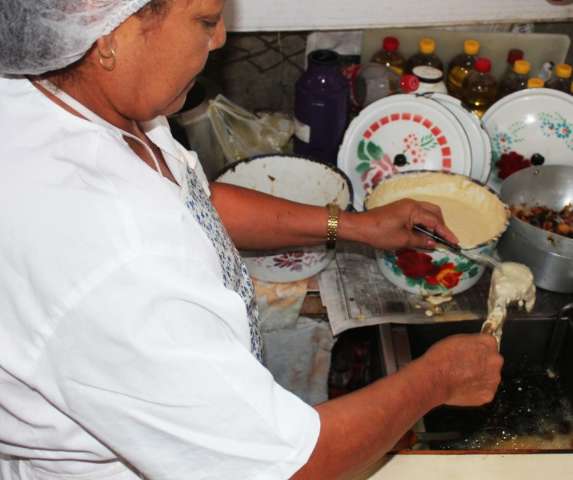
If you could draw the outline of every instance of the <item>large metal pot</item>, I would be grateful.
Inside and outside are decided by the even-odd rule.
[[[498,253],[504,261],[513,261],[525,264],[532,270],[536,285],[547,290],[563,293],[573,293],[573,239],[551,233],[514,217],[512,217],[508,228],[498,245]],[[569,166],[548,165],[550,166],[531,167],[515,173],[503,182],[501,189],[501,199],[510,206],[526,205],[531,206],[539,205],[558,210],[573,202],[573,167]]]

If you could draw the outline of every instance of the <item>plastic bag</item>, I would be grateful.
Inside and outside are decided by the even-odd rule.
[[[294,132],[294,123],[287,115],[279,113],[268,113],[258,116],[235,104],[222,95],[218,95],[215,99],[209,102],[208,114],[213,130],[227,161],[232,162],[251,157],[265,154],[282,153]]]

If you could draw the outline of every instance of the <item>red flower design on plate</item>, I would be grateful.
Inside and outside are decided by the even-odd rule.
[[[440,269],[432,263],[432,257],[429,255],[422,252],[418,252],[412,249],[404,249],[397,252],[396,256],[397,258],[397,266],[401,269],[405,276],[413,278],[418,278],[431,276],[437,274]]]
[[[279,268],[285,268],[289,269],[293,271],[298,271],[302,270],[303,262],[304,252],[300,251],[293,252],[289,252],[278,255],[273,258],[274,265]]]
[[[427,282],[432,285],[440,285],[448,289],[451,289],[458,285],[463,272],[457,271],[455,265],[452,263],[446,263],[440,267],[438,272],[434,275],[426,278]]]

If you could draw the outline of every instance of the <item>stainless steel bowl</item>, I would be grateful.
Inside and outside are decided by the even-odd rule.
[[[513,261],[525,264],[531,269],[537,286],[550,291],[565,293],[573,293],[573,239],[552,233],[513,217],[508,228],[498,244],[498,253],[504,261]],[[541,205],[558,211],[568,204],[573,203],[573,166],[549,166],[531,167],[515,173],[502,183],[500,198],[508,205],[513,206],[523,205],[532,206]]]

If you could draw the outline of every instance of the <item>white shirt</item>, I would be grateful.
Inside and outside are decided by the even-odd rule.
[[[250,335],[245,306],[238,294],[223,287],[220,267],[214,247],[181,200],[180,189],[143,163],[126,144],[120,133],[76,117],[49,100],[25,79],[0,79],[0,337],[0,454],[19,458],[0,461],[0,479],[134,479],[137,471],[149,479],[288,479],[307,461],[317,441],[320,425],[317,412],[278,385],[250,351]],[[175,175],[179,175],[177,164],[188,159],[208,187],[198,162],[172,139],[164,118],[148,124],[148,134],[161,149]]]

